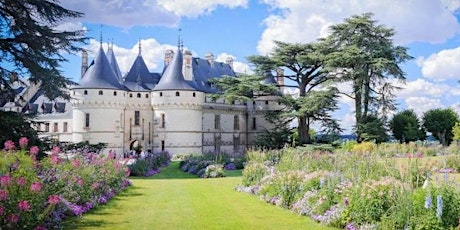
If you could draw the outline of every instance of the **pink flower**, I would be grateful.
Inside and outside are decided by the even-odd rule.
[[[20,177],[16,179],[16,183],[20,186],[25,186],[27,182],[26,178],[22,177]]]
[[[15,147],[15,145],[13,141],[12,140],[9,140],[5,141],[4,145],[4,149],[7,150],[13,150]]]
[[[0,216],[3,216],[4,214],[4,209],[1,205],[0,207]]]
[[[25,200],[21,200],[18,204],[18,206],[19,210],[24,211],[30,211],[30,206],[29,202]]]
[[[97,189],[99,187],[99,183],[98,182],[94,182],[92,185],[93,190],[94,189]]]
[[[38,226],[33,230],[46,230],[46,227],[42,226]]]
[[[0,201],[3,201],[8,199],[8,191],[3,189],[1,190],[0,191]]]
[[[42,188],[42,186],[40,182],[33,182],[30,187],[30,190],[33,192],[40,192]]]
[[[28,145],[29,141],[27,137],[21,137],[19,140],[19,146],[23,149],[25,149]]]
[[[51,155],[51,162],[54,164],[58,164],[59,162],[59,156],[55,154]]]
[[[79,186],[83,186],[84,185],[84,181],[80,178],[78,178],[76,182]]]
[[[39,147],[35,146],[32,146],[29,151],[30,154],[35,156],[36,155],[39,153]]]
[[[19,214],[10,214],[9,216],[8,214],[7,220],[9,223],[13,223],[13,224],[18,222],[19,220]]]
[[[52,153],[55,154],[59,154],[60,152],[60,148],[58,146],[54,146],[52,149]]]
[[[5,187],[12,184],[12,177],[9,175],[2,175],[4,176],[0,176],[0,185],[3,187]]]
[[[57,195],[52,194],[54,195],[50,195],[48,199],[48,203],[52,205],[54,205],[58,204],[61,200],[61,198]]]
[[[78,167],[80,166],[80,161],[77,159],[73,159],[71,163],[73,165],[71,166]]]

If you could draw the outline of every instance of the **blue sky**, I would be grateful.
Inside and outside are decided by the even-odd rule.
[[[141,42],[142,54],[151,71],[160,71],[163,67],[163,58],[165,50],[177,47],[178,28],[181,28],[181,35],[185,48],[191,51],[194,56],[204,57],[207,52],[212,52],[218,61],[224,61],[229,55],[235,59],[235,71],[251,73],[251,67],[244,57],[257,54],[267,55],[273,46],[272,40],[279,40],[287,42],[310,42],[327,35],[329,26],[341,22],[352,15],[372,12],[379,23],[395,29],[397,34],[394,38],[395,44],[407,46],[414,59],[401,66],[407,74],[407,85],[400,85],[406,88],[397,94],[398,109],[413,108],[420,115],[429,109],[451,107],[460,112],[460,33],[460,0],[265,0],[75,0],[63,0],[60,4],[67,8],[85,13],[85,17],[59,25],[59,29],[85,29],[91,40],[87,47],[91,52],[90,57],[98,50],[101,30],[104,44],[113,40],[115,53],[122,72],[127,72],[138,53],[139,39]],[[343,128],[349,133],[354,122],[352,101],[342,97],[339,110],[334,114],[341,122]],[[69,56],[69,62],[63,64],[64,75],[78,82],[80,74],[81,56]],[[348,85],[341,85],[341,89],[348,90]]]

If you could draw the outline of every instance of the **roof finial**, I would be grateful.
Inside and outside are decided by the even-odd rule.
[[[139,51],[138,55],[141,56],[141,40],[139,36]]]
[[[181,47],[181,37],[180,39],[181,28],[179,28],[178,31],[178,48],[180,51]]]
[[[103,25],[101,23],[100,28],[100,47],[102,50],[103,37],[102,33],[102,29]]]

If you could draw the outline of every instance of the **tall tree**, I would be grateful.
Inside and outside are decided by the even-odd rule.
[[[371,116],[388,114],[388,111],[395,109],[394,92],[400,88],[388,82],[388,78],[393,77],[405,83],[405,74],[399,65],[412,58],[407,53],[407,47],[395,46],[392,39],[395,33],[393,29],[388,28],[382,25],[377,25],[376,21],[372,19],[373,13],[367,13],[359,16],[356,16],[346,19],[344,23],[334,25],[330,27],[331,33],[328,37],[322,40],[329,48],[329,52],[325,58],[325,67],[330,73],[335,75],[340,82],[351,82],[352,86],[352,92],[341,92],[345,95],[353,99],[355,103],[355,107],[356,133],[358,142],[362,140],[363,128],[366,120],[374,120],[372,119],[366,119]]]
[[[82,50],[77,45],[85,42],[84,31],[80,30],[74,31],[60,31],[55,29],[57,25],[69,19],[82,17],[82,13],[66,9],[60,6],[58,0],[3,0],[0,4],[0,86],[0,94],[3,96],[13,96],[11,84],[18,79],[18,76],[27,76],[30,82],[40,85],[46,96],[53,99],[59,96],[69,96],[62,90],[72,83],[69,79],[63,76],[62,72],[59,68],[62,61],[66,61],[63,52],[72,53]]]
[[[427,131],[432,133],[432,134],[443,146],[447,146],[452,142],[453,136],[452,130],[456,123],[460,121],[458,115],[455,111],[450,108],[446,109],[433,109],[428,111],[424,113],[422,120],[423,120],[423,125]]]
[[[297,89],[299,93],[298,97],[292,97],[286,94],[282,101],[288,107],[287,111],[298,120],[298,125],[299,145],[311,143],[312,139],[309,134],[310,125],[316,120],[325,124],[332,124],[331,119],[330,112],[336,109],[336,89],[333,87],[325,87],[325,83],[327,83],[330,78],[328,74],[322,71],[323,64],[322,62],[324,50],[321,43],[294,44],[277,41],[275,41],[275,47],[272,53],[268,56],[263,56],[257,55],[248,57],[248,60],[256,66],[256,70],[258,74],[262,74],[268,71],[280,68],[287,72],[282,76],[286,79],[281,87],[287,87]]]
[[[396,114],[395,114],[391,120],[389,125],[394,137],[401,143],[408,143],[411,141],[424,140],[426,135],[424,130],[422,129],[421,125],[417,116],[413,110],[405,110]]]

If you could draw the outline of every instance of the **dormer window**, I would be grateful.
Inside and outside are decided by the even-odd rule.
[[[103,91],[101,89],[98,93],[99,95],[103,95]]]

